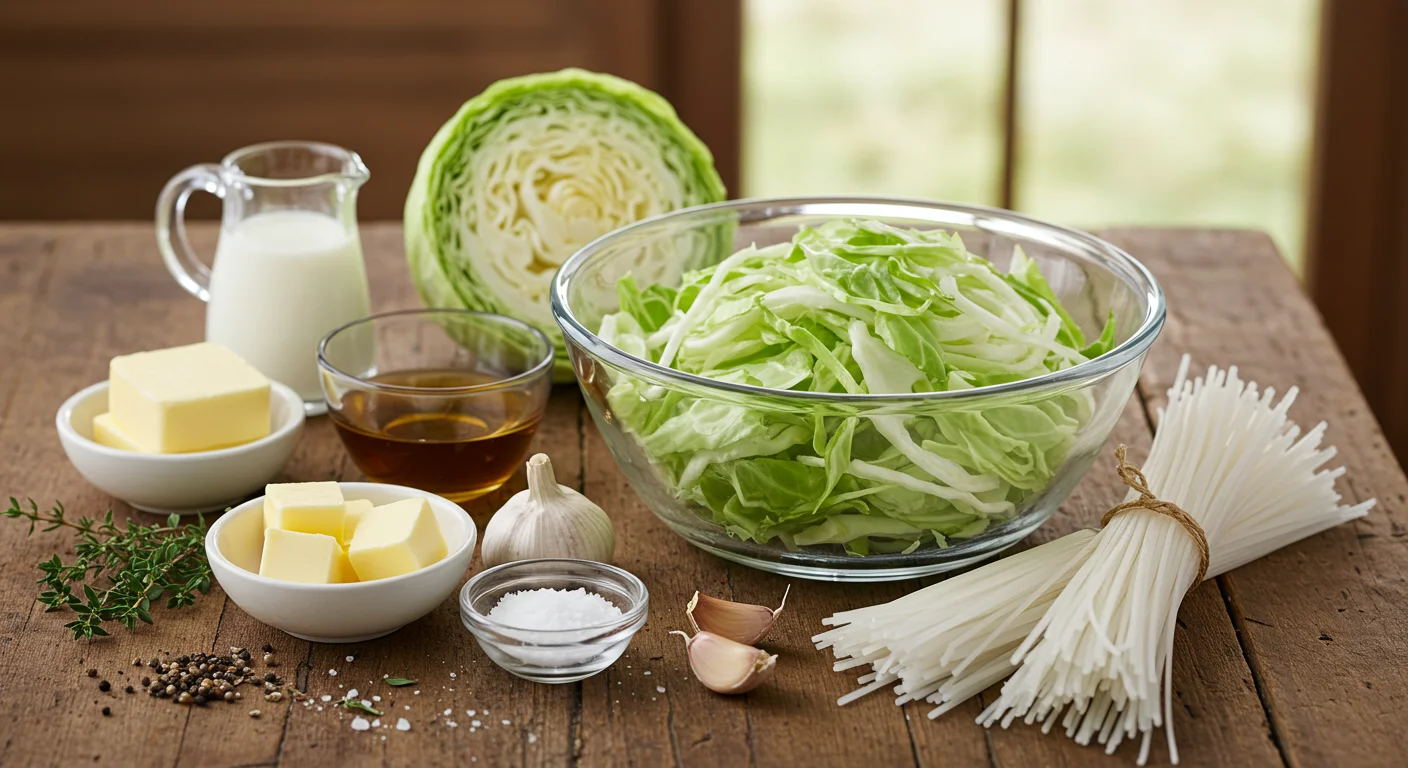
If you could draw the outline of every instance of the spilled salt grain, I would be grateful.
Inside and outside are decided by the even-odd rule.
[[[330,676],[336,676],[338,673],[336,669],[329,669],[327,674]]]
[[[359,692],[357,688],[353,688],[348,691],[346,695],[347,698],[356,698]]]
[[[370,722],[361,716],[356,716],[351,722],[351,728],[356,731],[367,731],[371,726]]]
[[[453,710],[448,708],[444,710],[442,714],[447,717],[451,715]]]
[[[535,743],[537,740],[536,734],[528,734],[528,743],[531,744]]]
[[[471,723],[472,726],[477,728],[481,726],[482,724],[480,720],[473,720]]]
[[[321,695],[320,700],[324,702],[328,702],[331,701],[332,697],[331,695]]]
[[[657,693],[665,693],[666,691],[665,687],[661,686],[657,686],[656,689]]]
[[[652,674],[650,670],[647,670],[643,672],[644,677],[645,676],[649,676]]]
[[[474,709],[469,709],[467,710],[466,711],[466,715],[472,717],[476,715],[477,711]]]
[[[600,595],[581,588],[572,590],[540,589],[506,593],[487,615],[493,621],[513,628],[536,630],[555,630],[578,629],[608,623],[622,615],[621,609]]]
[[[454,672],[450,672],[449,675],[450,679],[452,679],[452,680],[457,678],[457,674]]]
[[[372,697],[372,701],[376,702],[380,702],[383,698],[378,695],[373,695]]]
[[[398,718],[395,728],[399,731],[408,731],[412,728],[410,722],[404,718]]]
[[[371,722],[371,726],[378,729],[381,725],[380,719],[375,719]]]
[[[501,724],[506,726],[511,724],[510,720],[504,719],[506,720],[501,720]]]

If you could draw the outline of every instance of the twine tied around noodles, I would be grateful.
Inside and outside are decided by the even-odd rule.
[[[1140,497],[1111,508],[1101,519],[1100,527],[1104,529],[1116,515],[1135,509],[1141,509],[1169,517],[1178,523],[1193,541],[1201,559],[1194,586],[1204,580],[1210,563],[1210,551],[1205,531],[1193,517],[1174,503],[1156,498],[1148,486],[1147,480],[1141,470],[1126,461],[1126,445],[1120,444],[1116,450],[1117,472],[1124,484],[1138,493]]]

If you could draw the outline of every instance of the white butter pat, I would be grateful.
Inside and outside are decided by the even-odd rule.
[[[374,507],[373,502],[366,500],[358,499],[356,500],[348,500],[345,505],[345,510],[342,534],[340,540],[344,547],[349,546],[356,528],[362,517]]]
[[[333,481],[302,483],[272,484],[266,485],[264,503],[264,523],[266,529],[274,528],[310,534],[323,534],[339,541],[343,535],[346,505],[339,484]]]
[[[259,575],[284,581],[317,584],[345,583],[357,580],[343,548],[333,536],[288,531],[276,528],[267,528],[264,532],[264,543],[259,570]]]
[[[109,363],[109,415],[127,436],[149,453],[182,453],[211,450],[243,444],[267,436],[270,430],[270,384],[267,378],[226,347],[211,342],[116,357]]]
[[[363,514],[357,525],[348,550],[348,556],[359,580],[368,581],[403,575],[436,563],[447,555],[447,549],[435,515],[426,498],[412,498],[377,507]]]
[[[122,430],[110,413],[104,413],[95,417],[92,426],[93,440],[99,444],[116,449],[142,453],[149,452]]]

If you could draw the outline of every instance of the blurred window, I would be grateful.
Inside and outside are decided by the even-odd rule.
[[[1012,207],[1073,227],[1124,224],[1238,226],[1268,230],[1294,265],[1301,263],[1314,105],[1318,0],[1026,0],[1020,8]],[[1001,204],[1008,23],[1008,0],[745,0],[743,192],[748,195],[867,193]]]

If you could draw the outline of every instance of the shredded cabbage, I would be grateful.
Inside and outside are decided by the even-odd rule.
[[[550,280],[565,259],[590,240],[638,219],[686,206],[722,200],[726,195],[707,149],[680,121],[662,97],[620,78],[571,69],[501,81],[469,101],[442,127],[423,153],[405,207],[406,250],[414,280],[426,304],[437,307],[461,307],[515,316],[539,328],[556,342],[558,378],[572,378],[562,339],[548,307]],[[656,279],[678,278],[667,273],[669,263],[642,251],[638,270]]]
[[[875,221],[837,220],[816,228],[804,228],[788,243],[741,250],[714,266],[684,274],[676,288],[626,275],[617,284],[621,310],[604,318],[597,333],[604,341],[639,358],[716,380],[781,390],[859,394],[904,394],[966,389],[1022,380],[1079,364],[1114,347],[1113,313],[1097,339],[1089,343],[1032,261],[1018,249],[1006,274],[967,249],[955,233],[898,229]],[[978,408],[941,403],[895,411],[856,410],[823,403],[810,410],[768,406],[762,399],[697,397],[622,375],[610,387],[606,400],[615,418],[635,439],[678,497],[695,504],[732,535],[764,544],[778,539],[787,546],[840,545],[851,554],[912,551],[924,544],[947,546],[1015,516],[1023,499],[1046,488],[1092,413],[1091,398],[1079,391],[1026,400],[999,399]]]

